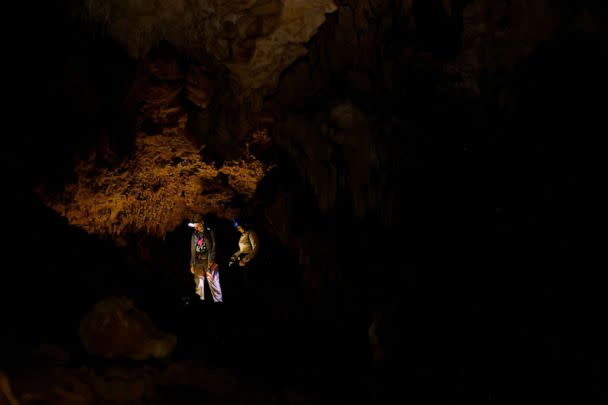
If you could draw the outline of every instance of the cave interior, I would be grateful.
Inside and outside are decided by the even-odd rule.
[[[458,403],[503,402],[608,403],[606,300],[598,234],[602,234],[601,145],[607,70],[603,25],[606,15],[600,1],[548,0],[200,0],[60,0],[12,4],[7,12],[6,82],[4,148],[5,198],[0,357],[0,403],[16,404],[375,403]],[[191,221],[199,214],[215,232],[224,303],[200,302],[189,270]],[[236,270],[226,265],[240,238],[232,219],[247,221],[259,235],[260,247],[244,291]]]

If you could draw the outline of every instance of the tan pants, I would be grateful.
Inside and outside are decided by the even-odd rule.
[[[217,268],[213,269],[208,269],[208,261],[204,261],[201,263],[194,264],[193,270],[196,293],[200,296],[201,300],[205,299],[204,295],[205,295],[204,283],[205,279],[207,280],[212,296],[214,302],[222,302],[222,293],[220,283],[219,272]]]

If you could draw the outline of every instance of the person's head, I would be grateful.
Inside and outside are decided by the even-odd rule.
[[[201,233],[204,229],[205,223],[204,218],[200,215],[195,215],[192,222],[188,225],[192,227],[193,227],[195,231]]]
[[[235,228],[238,232],[243,233],[245,232],[246,228],[240,221],[237,217],[233,220],[233,224]]]

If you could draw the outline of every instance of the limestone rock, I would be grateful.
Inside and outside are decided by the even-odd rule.
[[[544,0],[531,3],[524,0],[506,1],[475,0],[467,4],[463,11],[463,18],[462,48],[456,58],[445,64],[443,70],[451,79],[450,89],[466,97],[479,97],[483,71],[487,71],[491,76],[511,71],[516,65],[534,52],[545,41],[552,37],[560,22],[557,10],[551,7],[549,0]]]
[[[203,52],[226,65],[234,76],[236,88],[235,95],[242,100],[247,99],[255,106],[260,106],[261,98],[276,87],[280,73],[298,57],[306,53],[305,45],[325,20],[325,14],[335,11],[336,7],[331,0],[266,0],[228,1],[212,0],[193,2],[183,0],[168,2],[156,0],[87,0],[82,12],[91,20],[107,27],[110,36],[122,45],[134,59],[142,59],[154,45],[162,41],[167,41],[179,49],[196,54]]]
[[[170,355],[176,345],[176,337],[161,331],[155,327],[147,315],[135,307],[130,299],[123,297],[108,297],[98,302],[88,314],[82,320],[80,326],[80,338],[83,345],[89,354],[109,358],[129,358],[135,360],[142,360],[152,358],[163,358]]]
[[[202,110],[206,109],[209,105],[213,96],[214,90],[214,85],[205,72],[200,66],[192,66],[187,75],[186,82],[186,97],[195,105]]]
[[[18,401],[13,394],[11,386],[8,378],[2,370],[0,370],[0,397],[9,405],[19,405]]]
[[[238,79],[242,89],[242,97],[251,97],[254,104],[261,103],[261,98],[276,88],[281,72],[290,65],[299,57],[307,52],[304,45],[315,33],[325,20],[325,14],[335,11],[336,7],[331,0],[311,0],[304,2],[296,0],[286,0],[277,26],[273,32],[258,39],[255,47],[255,51],[247,64],[241,63],[237,64],[231,63],[226,65]]]
[[[40,195],[47,205],[68,219],[71,224],[78,226],[93,234],[117,236],[129,232],[142,231],[160,238],[187,220],[195,213],[207,214],[212,213],[224,218],[231,218],[237,214],[237,208],[231,202],[252,197],[259,181],[270,168],[250,155],[238,160],[226,161],[221,168],[201,160],[199,152],[181,131],[178,135],[164,135],[148,136],[141,134],[136,139],[135,151],[130,159],[123,161],[117,168],[97,168],[93,156],[88,160],[79,162],[76,168],[76,181],[69,183],[61,193],[48,193],[40,189]],[[219,175],[228,179],[219,187],[215,180]]]

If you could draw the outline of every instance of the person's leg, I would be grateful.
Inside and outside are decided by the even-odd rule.
[[[203,302],[205,298],[204,295],[205,295],[204,282],[205,279],[203,275],[199,275],[197,278],[197,293],[200,297],[200,298]]]
[[[204,290],[204,280],[205,268],[203,264],[196,264],[195,267],[194,271],[195,287],[196,294],[201,298],[199,299],[204,300],[205,291]]]
[[[211,270],[206,271],[206,276],[210,289],[214,302],[222,302],[222,293],[220,283],[220,278],[218,268]]]

